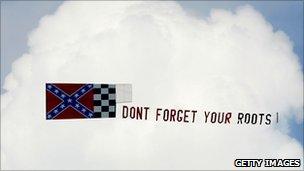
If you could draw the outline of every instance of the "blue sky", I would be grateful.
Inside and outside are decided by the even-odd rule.
[[[48,14],[52,14],[62,2],[58,1],[1,1],[1,93],[4,92],[2,88],[5,76],[11,71],[11,65],[14,60],[19,57],[28,50],[27,43],[27,37],[30,31],[37,26],[41,17]],[[289,36],[294,45],[294,52],[299,56],[299,60],[303,67],[303,1],[262,1],[218,1],[214,2],[208,1],[179,1],[183,8],[190,13],[202,18],[207,17],[212,8],[221,8],[233,10],[238,6],[249,4],[262,13],[267,20],[272,24],[275,30],[282,30]],[[298,140],[303,144],[303,124],[298,124],[291,120],[291,131],[290,135]]]

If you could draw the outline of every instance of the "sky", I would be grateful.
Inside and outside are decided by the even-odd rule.
[[[15,1],[11,2],[5,1],[1,3],[1,94],[5,92],[3,89],[4,78],[11,72],[11,68],[12,62],[21,57],[25,53],[29,53],[29,46],[37,46],[34,41],[28,41],[29,35],[34,33],[32,32],[39,24],[39,20],[46,15],[53,14],[55,10],[63,3],[58,1],[53,2],[47,1],[36,2],[32,1],[24,2]],[[251,5],[264,16],[267,21],[271,23],[275,31],[280,30],[286,33],[293,44],[293,51],[298,55],[301,66],[303,66],[303,7],[303,3],[298,1],[288,2],[279,1],[279,2],[272,1],[268,2],[244,2],[240,1],[224,2],[192,1],[192,2],[180,1],[178,2],[185,11],[196,18],[204,20],[208,17],[213,8],[220,8],[228,10],[234,10],[239,6],[249,4]],[[303,145],[303,122],[299,125],[294,118],[289,120],[290,130],[289,135],[299,141]],[[293,114],[292,117],[296,117]]]
[[[62,2],[58,1],[37,1],[39,2],[31,1],[3,1],[1,4],[1,93],[5,92],[2,87],[3,85],[5,76],[11,71],[11,65],[14,60],[22,55],[28,49],[27,42],[28,34],[38,25],[40,18],[45,15],[52,14]],[[294,51],[298,56],[301,63],[303,66],[303,2],[297,1],[288,2],[280,1],[267,1],[263,2],[253,1],[231,1],[223,2],[219,1],[215,2],[203,1],[179,1],[183,8],[190,13],[198,17],[205,18],[212,8],[233,9],[241,5],[250,4],[263,14],[266,19],[273,25],[274,29],[278,30],[279,29],[287,33],[294,45]],[[301,130],[304,124],[297,124],[296,122],[292,122],[291,127],[292,128],[291,135],[298,139],[303,145],[303,136],[300,130]]]

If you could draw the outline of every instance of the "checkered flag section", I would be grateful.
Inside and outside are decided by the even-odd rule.
[[[114,84],[94,84],[93,90],[94,94],[93,98],[94,102],[94,116],[98,118],[114,118],[116,115],[116,88]]]

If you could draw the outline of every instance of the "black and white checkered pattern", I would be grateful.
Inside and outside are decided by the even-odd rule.
[[[112,118],[116,116],[116,89],[114,84],[94,84],[93,90],[94,90],[94,113],[94,117],[99,118]]]

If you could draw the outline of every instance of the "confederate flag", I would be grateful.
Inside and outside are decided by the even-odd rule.
[[[114,84],[78,84],[56,83],[46,83],[46,119],[50,120],[53,119],[64,119],[97,118],[112,118],[116,116],[116,88]]]

